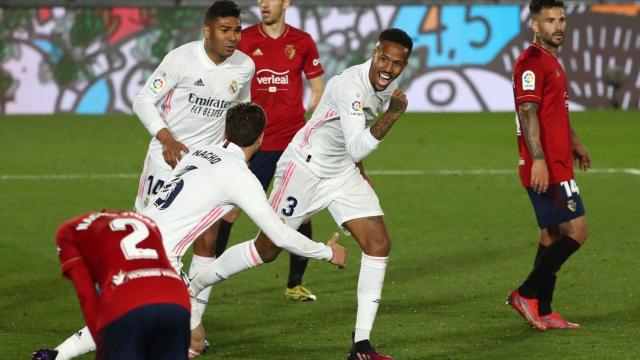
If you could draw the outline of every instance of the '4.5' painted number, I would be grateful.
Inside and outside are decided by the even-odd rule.
[[[122,239],[120,245],[125,258],[126,260],[143,259],[158,259],[159,256],[156,250],[147,248],[138,248],[137,245],[149,236],[149,231],[146,225],[140,220],[129,218],[119,218],[111,221],[109,225],[112,231],[124,231],[129,224],[133,229],[133,231]]]
[[[283,215],[288,217],[293,215],[295,207],[297,206],[298,202],[299,201],[295,198],[290,196],[287,199],[288,203],[287,207],[282,209],[281,212]]]

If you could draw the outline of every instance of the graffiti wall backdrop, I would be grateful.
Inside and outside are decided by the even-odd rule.
[[[132,99],[151,72],[169,50],[183,43],[200,38],[200,28],[204,10],[200,8],[159,9],[128,7],[101,9],[52,7],[54,8],[0,9],[0,113],[47,113],[62,112],[85,113],[131,112]],[[409,6],[342,7],[291,7],[287,13],[287,22],[312,34],[316,40],[328,77],[369,57],[378,32],[386,27],[401,27],[415,39],[414,51],[409,65],[401,77],[401,88],[408,90],[411,111],[511,111],[513,107],[511,76],[512,65],[519,52],[528,45],[532,36],[527,22],[528,10],[521,5],[413,5]],[[572,110],[615,106],[625,109],[640,109],[640,5],[602,5],[570,5],[567,10],[569,24],[560,57],[568,75]],[[256,23],[260,17],[256,7],[244,11],[243,23]]]

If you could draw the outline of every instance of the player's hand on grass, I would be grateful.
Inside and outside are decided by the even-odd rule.
[[[408,100],[406,95],[403,91],[399,89],[395,89],[390,98],[389,106],[386,112],[393,115],[399,116],[403,114],[406,110],[408,105]]]
[[[165,162],[173,168],[177,165],[178,161],[180,161],[183,156],[189,152],[188,148],[183,144],[175,139],[172,135],[167,128],[163,128],[156,134],[156,138],[161,142],[163,149],[162,153],[164,158]]]
[[[587,171],[591,166],[591,159],[589,153],[586,149],[581,143],[574,147],[573,152],[574,161],[577,165],[580,170]]]
[[[545,160],[543,159],[538,159],[533,161],[531,172],[531,186],[538,194],[547,192],[548,187],[549,183],[549,175]]]
[[[333,264],[338,266],[338,268],[342,269],[346,266],[347,254],[347,249],[337,243],[339,236],[338,232],[335,232],[327,242],[327,246],[328,246],[332,249],[333,255],[330,261]]]
[[[206,349],[205,336],[204,328],[201,322],[197,327],[191,330],[190,349],[194,350],[198,352],[202,352]]]

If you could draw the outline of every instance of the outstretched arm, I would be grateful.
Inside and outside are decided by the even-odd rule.
[[[98,339],[97,326],[97,319],[99,312],[99,304],[100,300],[93,281],[85,264],[83,261],[78,261],[65,272],[65,276],[73,282],[85,321],[94,339]]]
[[[525,142],[533,160],[531,175],[531,187],[538,193],[543,193],[547,191],[549,180],[549,175],[545,160],[545,156],[541,145],[539,124],[537,114],[539,104],[531,102],[524,102],[518,106],[518,115]]]

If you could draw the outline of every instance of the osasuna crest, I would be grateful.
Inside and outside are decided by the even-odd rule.
[[[522,90],[535,90],[535,75],[533,71],[529,70],[526,70],[522,75]]]
[[[238,84],[236,80],[233,80],[230,85],[229,90],[232,94],[236,93],[238,89]]]
[[[295,49],[293,44],[289,44],[285,46],[285,53],[287,56],[290,61],[295,55],[296,50]]]
[[[573,199],[569,199],[571,200],[568,200],[567,205],[568,209],[572,211],[573,212],[575,212],[577,208],[577,206],[574,200]]]

